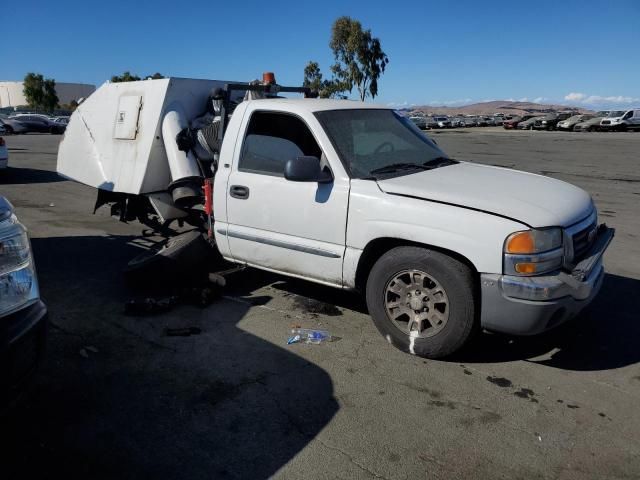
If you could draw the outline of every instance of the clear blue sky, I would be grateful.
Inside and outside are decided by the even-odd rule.
[[[332,60],[328,44],[332,21],[341,14],[356,17],[379,38],[391,61],[380,83],[379,102],[391,104],[456,104],[493,99],[522,99],[560,102],[591,106],[640,105],[640,1],[634,0],[436,1],[388,1],[366,0],[313,2],[314,8],[301,1],[290,2],[166,1],[31,0],[10,2],[2,8],[3,40],[0,44],[0,80],[20,80],[31,70],[60,81],[100,84],[114,74],[128,70],[141,76],[159,72],[165,75],[250,81],[266,70],[275,71],[280,84],[300,84],[305,63],[314,58],[327,73]]]

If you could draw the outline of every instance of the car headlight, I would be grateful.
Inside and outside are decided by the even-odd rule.
[[[547,124],[547,122],[548,121],[544,120],[540,123],[545,124]]]
[[[39,292],[29,240],[25,228],[17,221],[16,216],[12,215],[0,223],[0,315],[5,315],[36,301],[39,297]]]
[[[528,230],[513,233],[505,240],[503,256],[504,273],[508,275],[514,275],[527,276],[544,274],[556,270],[563,265],[563,236],[561,228],[553,228]]]

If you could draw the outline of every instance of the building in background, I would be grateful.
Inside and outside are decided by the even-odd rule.
[[[2,81],[0,84],[0,108],[26,106],[27,104],[23,91],[23,81]],[[56,82],[56,91],[60,105],[68,104],[72,101],[87,97],[95,91],[96,86],[88,84]]]

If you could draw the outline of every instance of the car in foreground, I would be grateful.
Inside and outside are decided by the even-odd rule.
[[[611,112],[611,114],[601,120],[600,125],[601,130],[608,131],[625,131],[629,130],[640,129],[640,109],[633,109],[625,111],[617,111]]]
[[[582,132],[587,131],[591,132],[600,130],[600,122],[612,112],[610,111],[598,111],[593,117],[587,120],[577,123],[573,128],[573,132]]]
[[[180,129],[210,104],[209,94],[216,83],[173,78],[164,80],[166,90],[149,88],[152,82],[107,83],[78,107],[58,151],[58,173],[96,188],[102,203],[126,201],[127,214],[142,220],[163,208],[165,220],[184,218],[193,207],[196,230],[187,233],[232,262],[363,293],[373,322],[387,342],[411,354],[438,359],[460,349],[482,328],[514,334],[533,335],[554,328],[580,312],[596,295],[604,279],[602,257],[613,236],[613,230],[597,223],[597,211],[589,194],[576,186],[544,176],[452,159],[407,118],[385,106],[340,100],[276,98],[241,101],[230,118],[225,109],[232,92],[250,88],[243,84],[224,84],[226,90],[215,94],[221,101],[219,120],[226,125],[219,147],[219,170],[198,173],[198,158],[188,156],[176,140]],[[141,105],[156,105],[155,114],[134,116],[124,131],[112,113],[124,95],[137,95],[129,111],[138,112]],[[293,204],[300,215],[265,214],[271,212],[287,212]],[[171,209],[153,206],[159,195]],[[175,110],[162,107],[168,100]]]
[[[579,115],[575,115],[568,118],[557,123],[556,129],[563,131],[573,131],[574,127],[578,124],[586,121],[592,119],[595,115],[587,114],[581,114]]]
[[[4,332],[0,339],[0,368],[4,374],[0,379],[2,396],[0,400],[0,407],[4,407],[16,398],[24,384],[35,370],[43,356],[48,317],[47,308],[40,298],[39,287],[31,247],[26,228],[21,224],[15,214],[13,207],[5,197],[0,196],[0,320]]]
[[[0,170],[5,169],[7,168],[8,164],[8,150],[7,148],[5,139],[2,137],[0,137]]]

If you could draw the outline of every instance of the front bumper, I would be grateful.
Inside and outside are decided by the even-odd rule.
[[[46,339],[48,312],[44,303],[40,300],[35,303],[11,314],[0,318],[0,392],[7,392],[8,397],[0,399],[0,405],[14,398],[24,383],[35,371],[43,356]]]
[[[481,319],[481,326],[489,330],[519,335],[530,335],[537,334],[552,328],[574,317],[594,299],[602,285],[604,277],[602,256],[613,238],[614,230],[601,225],[591,248],[583,260],[578,263],[571,273],[559,272],[553,275],[533,277],[522,277],[494,274],[481,274],[481,294],[482,298]]]

